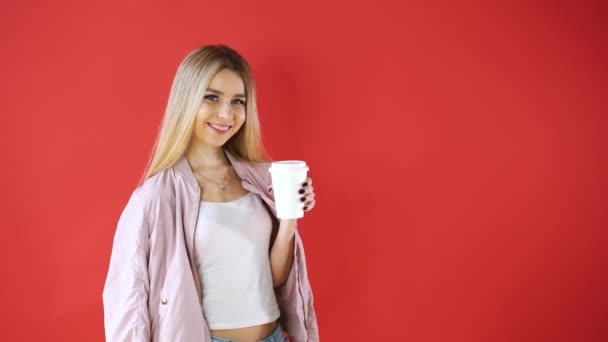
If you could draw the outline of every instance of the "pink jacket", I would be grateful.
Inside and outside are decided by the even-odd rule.
[[[194,258],[194,233],[201,195],[201,190],[186,158],[182,157],[175,165],[150,178],[133,192],[119,219],[114,238],[109,268],[102,295],[106,341],[126,341],[197,342],[212,341],[201,305],[202,296],[200,282]],[[274,290],[281,313],[280,323],[294,342],[319,341],[317,320],[313,304],[313,296],[307,273],[305,256],[302,241],[296,229],[295,238],[294,261],[286,282]],[[274,196],[267,190],[271,183],[268,169],[271,163],[250,164],[225,150],[230,162],[241,179],[243,188],[260,195],[276,219]],[[274,229],[278,229],[278,220],[274,220]]]

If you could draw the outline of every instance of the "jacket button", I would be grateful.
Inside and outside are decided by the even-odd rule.
[[[166,297],[164,297],[161,299],[161,303],[163,304],[167,304],[168,301]]]

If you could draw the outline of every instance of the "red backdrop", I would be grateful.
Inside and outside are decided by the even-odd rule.
[[[415,3],[313,1],[297,4],[241,1],[221,2],[147,2],[23,1],[0,4],[2,115],[0,137],[3,149],[2,188],[1,341],[103,341],[102,287],[107,270],[116,222],[148,159],[176,67],[188,51],[206,43],[225,43],[239,50],[251,63],[258,83],[260,113],[265,141],[274,159],[307,159],[319,203],[301,222],[322,341],[608,341],[608,238],[607,132],[608,88],[607,8],[601,0],[553,4],[455,5],[452,1]]]

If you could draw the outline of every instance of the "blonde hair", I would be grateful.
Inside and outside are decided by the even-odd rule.
[[[230,152],[251,163],[269,161],[262,142],[259,120],[257,110],[255,84],[252,72],[248,63],[238,52],[227,46],[221,45],[205,45],[189,53],[179,66],[174,78],[163,120],[147,167],[140,184],[161,171],[170,167],[179,160],[185,152],[189,145],[197,113],[201,104],[206,90],[212,78],[220,71],[224,69],[230,69],[240,75],[244,83],[246,99],[246,119],[239,131],[226,142],[223,147]]]

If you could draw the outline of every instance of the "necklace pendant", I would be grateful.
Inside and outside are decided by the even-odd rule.
[[[223,191],[227,190],[226,189],[224,185],[225,184],[218,184],[219,188]]]

